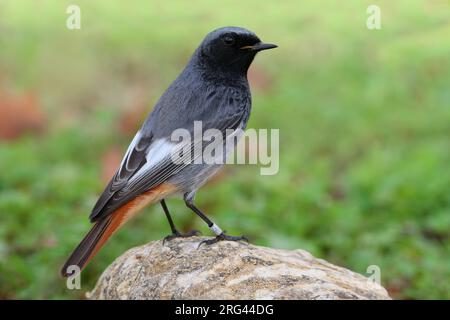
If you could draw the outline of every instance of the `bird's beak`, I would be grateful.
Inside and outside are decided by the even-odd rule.
[[[274,44],[259,42],[254,45],[250,46],[244,46],[239,49],[243,50],[254,51],[256,52],[269,49],[277,48],[278,46]]]

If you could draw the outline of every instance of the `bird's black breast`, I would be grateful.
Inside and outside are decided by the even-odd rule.
[[[169,137],[175,129],[183,128],[191,131],[193,127],[194,121],[201,121],[203,125],[203,129],[215,128],[222,129],[218,126],[223,126],[224,119],[240,119],[244,125],[244,129],[248,120],[251,108],[251,96],[247,81],[238,81],[234,83],[226,83],[196,78],[191,75],[187,77],[182,77],[183,73],[167,90],[159,100],[143,127],[144,132],[150,129],[155,139]]]

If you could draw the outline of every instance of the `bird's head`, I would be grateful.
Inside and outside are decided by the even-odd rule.
[[[213,31],[208,34],[203,41],[198,50],[202,62],[216,69],[246,74],[249,67],[255,56],[260,51],[278,47],[273,44],[263,43],[256,34],[246,29],[238,27],[224,27]]]

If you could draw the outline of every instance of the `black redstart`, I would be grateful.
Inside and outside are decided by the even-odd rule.
[[[203,130],[214,129],[219,130],[227,140],[231,131],[244,130],[248,121],[251,107],[251,95],[247,78],[247,71],[257,52],[278,46],[264,43],[252,32],[240,27],[226,27],[215,30],[208,34],[192,56],[186,67],[164,93],[132,141],[117,171],[98,200],[89,218],[95,224],[67,260],[61,271],[63,276],[69,276],[68,266],[78,266],[81,270],[88,263],[113,233],[141,209],[151,203],[160,202],[169,222],[172,232],[165,240],[180,237],[193,236],[195,232],[182,234],[175,227],[164,199],[175,194],[183,195],[185,204],[208,224],[209,228],[215,233],[216,237],[203,243],[211,244],[221,240],[245,240],[244,236],[228,236],[193,204],[196,191],[223,165],[199,163],[192,161],[174,161],[173,155],[195,149],[198,145],[198,139],[184,145],[180,153],[180,145],[171,139],[173,131],[183,128],[189,132],[194,132],[194,122],[201,121]]]

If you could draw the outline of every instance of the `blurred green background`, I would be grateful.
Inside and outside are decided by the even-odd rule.
[[[88,215],[135,132],[160,95],[180,71],[206,33],[218,27],[230,25],[242,26],[254,31],[264,40],[279,44],[278,49],[258,55],[250,71],[253,99],[253,110],[249,128],[280,128],[280,172],[274,176],[260,176],[258,166],[231,166],[198,193],[198,205],[231,234],[247,234],[254,244],[290,249],[302,248],[321,258],[364,274],[369,264],[381,267],[381,281],[394,299],[450,299],[450,1],[256,1],[229,1],[214,4],[210,1],[130,1],[126,3],[106,1],[0,1],[0,299],[82,298],[109,264],[128,248],[167,236],[169,228],[159,205],[151,207],[117,233],[82,274],[82,290],[69,291],[57,273],[63,262],[89,228]],[[202,222],[176,198],[168,202],[176,223],[183,230],[197,228],[210,235]],[[366,29],[367,7],[370,3],[381,6],[382,30]],[[81,30],[67,30],[68,4],[78,4],[81,8]]]

